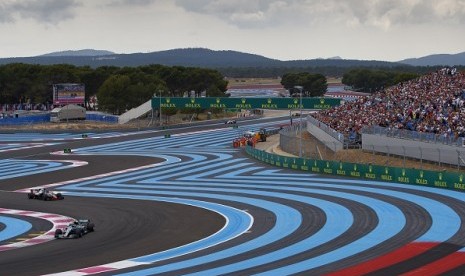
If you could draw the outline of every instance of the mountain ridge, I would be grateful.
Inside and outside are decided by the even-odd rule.
[[[115,54],[114,52],[105,50],[87,49],[82,49],[80,50],[69,50],[53,52],[41,55],[39,55],[43,57],[60,56],[96,56],[111,55]]]
[[[465,65],[465,52],[454,54],[434,54],[417,58],[413,58],[405,59],[398,62],[414,66],[439,66],[441,65],[446,66],[450,66]]]
[[[443,65],[447,66],[460,65],[465,65],[465,52],[452,55],[444,54],[434,55],[418,58],[407,59],[396,62],[392,62],[375,60],[363,60],[343,59],[338,56],[326,59],[290,60],[286,61],[270,58],[255,54],[247,53],[231,50],[212,50],[205,48],[179,48],[175,49],[145,53],[116,54],[110,51],[89,49],[54,52],[43,55],[31,57],[0,58],[0,64],[19,63],[39,64],[43,65],[60,64],[71,64],[77,66],[88,66],[92,67],[109,66],[141,66],[153,64],[159,64],[169,66],[204,67],[209,68],[220,68],[243,67],[259,68],[322,67],[326,66],[345,67],[383,67],[406,66],[432,66]]]

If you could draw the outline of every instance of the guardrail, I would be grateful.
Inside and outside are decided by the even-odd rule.
[[[407,184],[430,187],[443,188],[464,192],[465,190],[465,182],[464,173],[460,173],[445,171],[434,171],[413,169],[367,164],[350,163],[338,161],[320,160],[295,157],[290,157],[282,156],[264,151],[248,146],[247,145],[246,151],[249,155],[261,161],[278,167],[287,168],[321,174],[326,174],[338,176],[355,178],[388,182],[394,183]]]

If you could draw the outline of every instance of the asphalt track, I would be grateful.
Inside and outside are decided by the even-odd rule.
[[[34,246],[2,252],[0,260],[1,275],[38,275],[70,270],[79,267],[86,267],[129,258],[164,250],[197,240],[213,232],[224,224],[223,218],[202,209],[176,204],[117,199],[104,199],[68,197],[63,201],[45,202],[37,200],[27,200],[24,194],[2,192],[0,196],[3,208],[34,210],[43,212],[58,213],[77,218],[92,218],[96,226],[96,231],[76,240],[57,240]],[[180,218],[180,214],[191,214],[188,216],[184,215]]]
[[[130,259],[133,266],[107,272],[100,275],[310,275],[440,275],[465,275],[465,223],[465,194],[425,187],[348,179],[334,178],[274,168],[251,159],[241,151],[230,148],[231,137],[238,134],[231,130],[202,132],[197,129],[170,131],[173,135],[171,139],[163,139],[164,132],[150,132],[134,135],[92,139],[58,141],[51,137],[42,141],[56,144],[24,149],[9,150],[1,153],[3,161],[25,160],[17,165],[24,175],[14,178],[0,175],[0,208],[21,209],[57,213],[77,218],[91,218],[96,223],[96,231],[78,240],[60,240],[0,253],[0,275],[38,275],[73,270],[77,276],[76,269],[97,266]],[[66,200],[53,202],[27,200],[25,194],[8,192],[27,188],[95,176],[99,177],[69,183],[56,189],[66,191]],[[30,220],[34,227],[28,234],[44,230],[47,225],[37,220]],[[63,160],[85,161],[87,165],[65,168]],[[54,151],[62,151],[64,147],[71,147],[75,153],[70,155],[49,155]],[[46,166],[33,160],[56,160]],[[136,167],[145,168],[137,171],[125,171]],[[117,175],[107,175],[116,171],[125,172]],[[215,237],[222,232],[225,237]]]

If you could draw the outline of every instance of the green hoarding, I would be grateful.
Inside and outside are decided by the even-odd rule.
[[[361,164],[336,161],[317,160],[294,157],[287,157],[278,155],[255,149],[251,147],[246,148],[247,153],[259,160],[272,165],[280,167],[306,171],[313,173],[334,175],[338,176],[358,178],[365,180],[371,180],[423,186],[429,187],[444,188],[459,191],[465,191],[465,182],[464,173],[444,171],[433,171],[393,167],[368,164]]]
[[[235,109],[313,109],[325,109],[340,105],[340,99],[330,98],[280,98],[226,98],[222,97],[218,98],[184,98],[174,97],[172,98],[166,97],[160,98],[153,98],[151,103],[153,109],[163,108],[176,108],[180,109],[187,108],[198,108],[207,109],[212,108]],[[300,100],[302,100],[302,105],[300,104]]]

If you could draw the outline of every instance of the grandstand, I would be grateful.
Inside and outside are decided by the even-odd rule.
[[[333,129],[347,136],[352,130],[360,134],[363,127],[374,126],[385,127],[391,129],[402,129],[425,133],[430,133],[456,138],[465,136],[465,72],[458,72],[453,69],[445,68],[410,81],[396,85],[370,95],[328,110],[324,110],[314,114],[314,118],[324,123]]]
[[[459,168],[465,164],[465,72],[458,72],[453,68],[444,68],[410,81],[393,86],[377,92],[369,96],[363,97],[351,102],[346,102],[342,105],[315,113],[307,121],[307,130],[334,151],[346,148],[352,137],[360,137],[361,148],[368,151],[411,158],[455,165]]]

